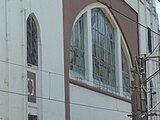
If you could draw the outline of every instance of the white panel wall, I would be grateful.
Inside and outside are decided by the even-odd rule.
[[[145,0],[141,0],[140,2],[139,0],[139,23],[143,25],[144,26],[139,25],[139,39],[140,47],[139,45],[140,50],[140,54],[147,54],[145,55],[155,56],[159,55],[158,50],[158,48],[150,55],[150,53],[148,53],[148,34],[147,27],[150,27],[152,31],[157,32],[158,32],[158,19],[154,10],[155,4],[155,0],[152,0],[152,3],[154,4],[148,4]],[[149,60],[148,62],[147,60],[147,66],[146,64],[147,70],[146,74],[147,76],[145,77],[148,77],[153,74],[153,73],[159,69],[159,66],[157,62]],[[154,50],[156,46],[157,46],[159,42],[157,34],[156,34],[152,32],[152,50]],[[159,85],[159,76],[157,76],[152,79],[153,84],[153,88],[157,88]],[[157,92],[156,97],[157,95],[157,104],[159,101],[159,92],[157,90],[159,89],[154,89],[152,90]],[[150,96],[150,94],[148,94],[148,108],[150,108],[150,106],[149,106],[151,101]],[[148,118],[151,120],[156,120],[160,118],[158,117],[152,117],[152,116]],[[147,86],[148,88],[150,87],[150,83],[149,81]],[[159,108],[160,107],[156,107],[155,110],[158,110]],[[148,90],[149,92],[149,89]]]
[[[6,88],[5,79],[7,75],[6,74],[6,66],[5,62],[2,61],[6,61],[6,43],[5,36],[6,36],[5,29],[5,24],[6,26],[5,21],[5,1],[3,1],[5,0],[1,1],[0,8],[0,16],[1,14],[0,21],[0,69],[1,67],[0,72],[1,77],[0,82],[0,90],[2,90]],[[0,119],[2,119],[7,118],[8,114],[7,111],[8,113],[8,105],[7,107],[8,101],[6,101],[6,99],[8,95],[9,94],[3,93],[5,92],[0,91],[0,109],[1,107],[0,112]]]
[[[137,12],[138,12],[138,0],[124,0]]]
[[[0,39],[0,73],[1,77],[0,84],[0,120],[27,120],[28,112],[32,111],[38,115],[38,119],[40,120],[44,119],[45,120],[55,119],[60,120],[64,120],[65,115],[64,100],[64,65],[63,42],[63,21],[62,4],[62,0],[33,0],[4,0],[0,2]],[[27,105],[28,97],[24,95],[28,94],[27,90],[26,69],[26,49],[27,51],[26,42],[26,22],[27,16],[33,12],[37,18],[40,28],[41,52],[41,68],[47,72],[38,72],[37,83],[37,96],[42,97],[37,100],[37,105],[32,105],[34,106],[28,108],[28,103]],[[2,92],[2,90],[10,91],[13,93]],[[6,12],[5,9],[5,5],[7,5]],[[54,101],[59,100],[63,102]],[[8,59],[8,63],[6,63]]]
[[[8,24],[8,50],[9,62],[18,64],[23,65],[23,49],[22,42],[23,44],[22,34],[23,30],[22,29],[22,18],[21,9],[21,4],[19,1],[15,0],[11,1],[7,1],[7,5],[8,11],[7,10]],[[24,93],[24,85],[23,72],[24,68],[16,65],[9,64],[8,69],[9,87],[9,91],[15,92],[18,93]],[[16,119],[17,115],[19,120],[24,118],[23,114],[22,114],[19,115],[19,111],[24,112],[24,97],[23,95],[9,94],[9,119]]]
[[[43,89],[37,88],[37,93],[41,98],[37,99],[39,107],[35,106],[33,111],[38,110],[34,113],[38,113],[39,120],[48,120],[52,119],[59,120],[65,120],[64,90],[64,64],[63,41],[63,25],[62,0],[1,0],[0,5],[0,44],[0,73],[1,77],[0,84],[0,120],[27,120],[27,115],[31,108],[29,110],[26,103],[28,98],[22,94],[27,94],[26,85],[26,70],[28,70],[24,67],[26,64],[26,46],[25,23],[28,15],[33,12],[37,18],[39,23],[40,28],[41,52],[42,56],[41,62],[41,66],[43,70],[38,78],[38,87],[42,86]],[[117,120],[131,120],[126,116],[131,113],[119,112],[118,111],[127,111],[131,112],[131,106],[130,104],[117,99],[94,92],[74,85],[70,85],[70,97],[71,103],[75,103],[93,106],[110,109],[110,110],[106,110],[102,109],[87,107],[80,105],[71,104],[71,120],[104,120],[108,119]],[[140,53],[147,53],[147,47],[146,30],[142,27],[140,27]],[[140,4],[139,15],[140,16],[139,21],[141,24],[150,26],[151,18],[148,18],[146,23],[145,13],[147,17],[150,13],[145,11],[143,4]],[[137,1],[129,0],[125,1],[136,11],[138,11],[138,6]],[[8,93],[1,90],[12,91],[12,93]],[[7,7],[5,12],[5,2],[7,2]],[[155,68],[150,68],[150,74]],[[158,41],[155,41],[155,46]],[[157,28],[155,24],[155,31]],[[110,111],[112,109],[117,111]],[[21,93],[19,94],[13,94],[15,93]],[[7,61],[11,64],[6,63]],[[154,64],[150,64],[154,66]]]
[[[16,67],[13,65],[6,63],[5,62],[11,62],[15,63],[22,64],[21,51],[22,51],[21,42],[21,29],[20,31],[21,24],[20,11],[19,6],[19,2],[17,1],[1,1],[0,13],[1,15],[0,24],[1,28],[0,35],[0,44],[1,42],[0,50],[1,48],[0,58],[1,62],[0,63],[1,71],[0,69],[1,79],[0,84],[1,82],[0,91],[1,89],[0,96],[1,97],[0,104],[1,104],[0,119],[9,120],[12,115],[17,116],[18,119],[23,119],[23,114],[18,115],[18,114],[17,110],[22,111],[23,111],[23,96],[20,96],[15,94],[7,93],[7,91],[10,91],[23,93],[23,85],[22,76],[23,68],[19,67]],[[6,61],[4,62],[1,60]],[[12,17],[15,16],[17,17]],[[6,91],[1,91],[4,90]]]
[[[36,0],[32,1],[33,0],[26,2],[27,12],[27,14],[29,14],[33,11],[38,20],[40,27],[40,37],[42,49],[42,69],[47,71],[49,72],[42,72],[42,97],[46,99],[42,99],[42,107],[41,105],[42,110],[39,110],[39,115],[40,119],[48,120],[52,119],[63,120],[65,119],[64,96],[64,68],[63,39],[63,23],[62,4],[62,0],[56,1],[58,0],[48,0],[42,1]],[[56,100],[60,100],[62,102],[57,102]]]
[[[146,15],[145,11],[145,7],[144,6],[140,1],[139,6],[140,6],[139,9],[139,22],[141,25],[139,25],[139,34],[140,42],[139,40],[140,45],[139,49],[140,47],[140,54],[144,54],[147,53],[147,35],[146,37],[147,33],[145,32],[147,32],[146,28],[142,27],[145,26],[146,26],[146,22],[145,15],[146,17],[145,13]],[[144,26],[141,26],[142,24]]]
[[[132,119],[126,116],[130,114],[131,110],[131,104],[114,98],[95,92],[91,91],[87,89],[76,86],[71,84],[70,87],[70,100],[71,106],[70,104],[71,110],[71,120],[104,120],[108,119],[117,120],[130,120]],[[129,113],[125,113],[128,112],[130,112]],[[121,111],[123,112],[120,112]]]

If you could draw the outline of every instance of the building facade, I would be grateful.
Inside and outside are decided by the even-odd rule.
[[[117,120],[131,120],[133,116],[133,110],[136,120],[140,119],[141,115],[137,109],[141,109],[140,97],[136,102],[136,108],[131,98],[132,92],[131,82],[140,87],[139,82],[139,78],[136,74],[136,78],[131,72],[131,68],[135,67],[135,56],[140,56],[144,54],[152,56],[159,55],[159,50],[155,48],[159,42],[158,37],[158,22],[157,15],[155,11],[155,1],[135,0],[118,0],[114,1],[110,0],[103,0],[99,1],[93,0],[57,0],[59,1],[51,0],[40,1],[38,0],[2,0],[0,6],[0,13],[1,17],[0,22],[1,29],[0,34],[0,65],[1,67],[0,72],[1,76],[0,85],[0,120],[48,120],[52,119],[59,120],[104,120],[108,119]],[[159,83],[159,77],[157,76],[152,79],[152,82],[147,83],[147,90],[152,87],[152,92],[158,93],[147,97],[148,103],[148,109],[156,105],[159,100],[159,93],[157,88]],[[155,61],[157,58],[152,61],[147,61],[147,77],[153,74],[159,68],[159,64]],[[152,30],[152,55],[148,51],[148,27]],[[148,119],[159,120],[157,116],[152,116]],[[156,112],[160,109],[159,104],[155,108]]]

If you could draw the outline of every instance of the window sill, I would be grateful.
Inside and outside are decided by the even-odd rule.
[[[70,79],[69,81],[70,83],[84,88],[92,91],[100,93],[104,95],[112,97],[126,102],[131,103],[130,97],[129,99],[128,97],[126,98],[119,95],[121,94],[118,93],[113,92],[115,93],[111,92],[113,91],[108,91],[101,89],[98,87],[95,86],[97,85],[90,86],[92,85],[87,84],[86,82],[82,82],[77,80]]]
[[[84,80],[84,75],[81,74],[77,72],[75,72],[71,70],[69,70],[70,75],[69,73],[70,76],[68,76],[72,79],[74,79],[80,81]]]

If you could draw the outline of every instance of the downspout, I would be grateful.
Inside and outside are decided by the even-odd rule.
[[[149,27],[147,23],[147,1],[145,0],[144,2],[145,16],[145,26],[148,27]],[[147,43],[146,46],[146,53],[145,54],[149,53],[148,52],[148,29],[145,29],[145,42]],[[146,72],[144,73],[146,73],[146,77],[148,77],[150,73],[150,62],[146,62],[146,66],[145,64],[146,68]],[[149,105],[148,107],[148,102],[150,102],[149,99],[148,95],[147,97],[146,101],[147,99],[146,106],[146,110],[148,113]],[[146,81],[146,86],[148,89],[149,85]],[[146,117],[147,120],[149,119],[149,118],[148,114]],[[148,90],[146,91],[148,92]],[[148,94],[149,93],[147,93],[147,94]]]
[[[5,66],[6,70],[5,68],[5,81],[4,79],[5,88],[3,88],[7,91],[9,91],[9,62],[8,64],[9,60],[9,51],[8,47],[9,49],[8,44],[8,5],[7,0],[5,0],[5,41],[6,45],[5,43],[5,49],[6,53],[5,60],[6,61]],[[5,103],[6,101],[6,107],[7,105],[6,110],[6,119],[9,120],[9,94],[6,94],[6,99]]]
[[[140,111],[139,113],[138,109],[142,110],[140,109],[142,109],[141,99],[141,94],[137,97],[139,97],[140,97],[139,99],[137,98],[137,101],[135,102],[139,102],[139,104],[137,103],[136,106],[137,110],[136,108],[137,115],[135,119],[137,120],[141,118],[141,116],[142,112]],[[141,43],[141,26],[138,24],[138,36],[139,34],[138,38],[139,42],[138,40],[139,46],[139,51],[138,55],[140,55],[141,54],[143,50],[140,49],[142,49],[141,46],[142,46]],[[140,22],[140,16],[141,18],[140,11],[140,0],[138,0],[138,23],[141,23]],[[138,87],[140,84],[140,82],[138,82]],[[140,78],[138,78],[139,80],[137,81],[140,81]]]
[[[22,46],[21,44],[22,50],[22,57],[23,55],[22,59],[23,57],[22,63],[24,66],[22,75],[23,85],[23,94],[26,95],[27,95],[28,91],[27,93],[27,77],[26,72],[27,74],[26,62],[27,64],[26,59],[27,58],[26,55],[27,51],[26,50],[27,46],[26,37],[26,13],[25,4],[24,0],[20,0],[21,2],[21,12],[22,28]],[[23,114],[23,118],[24,116],[23,120],[27,120],[28,118],[28,113],[27,115],[28,108],[27,110],[28,103],[27,105],[28,99],[28,97],[27,96],[23,96],[24,100],[23,103],[24,101],[23,106],[23,111],[24,109]]]

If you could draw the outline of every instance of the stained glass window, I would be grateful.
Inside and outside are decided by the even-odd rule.
[[[98,81],[115,88],[116,84],[115,71],[115,50],[114,35],[114,31],[113,27],[102,10],[97,8],[93,9],[92,10],[92,16],[91,20],[92,26],[92,45],[93,63],[93,78]]]
[[[84,59],[85,61],[84,54],[84,15],[82,15],[77,21],[74,25],[72,31],[70,43],[70,70],[71,70],[82,75],[86,74],[85,73],[85,63]]]
[[[126,56],[123,50],[124,49],[121,49],[122,63],[122,73],[123,87],[123,91],[129,93],[130,93],[130,77],[129,68]]]
[[[32,15],[30,15],[27,20],[27,64],[29,64],[33,65],[38,66],[38,44],[37,31],[37,27],[34,19]]]

